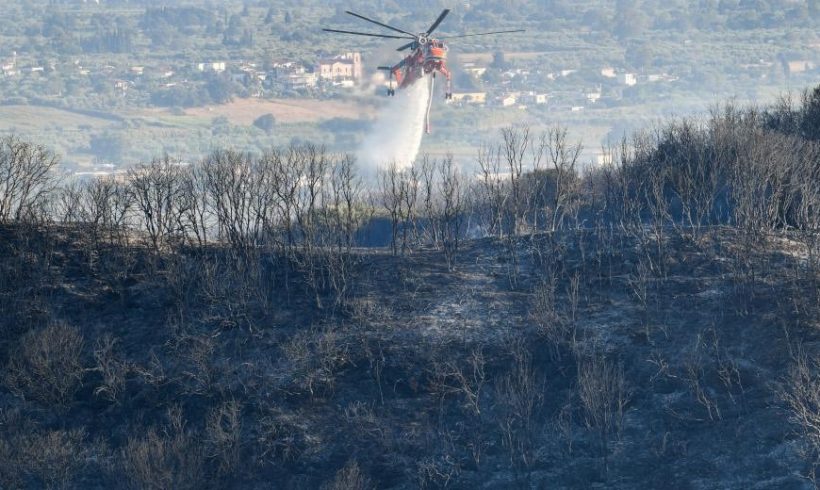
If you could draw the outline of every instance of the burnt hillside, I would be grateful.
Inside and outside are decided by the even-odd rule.
[[[504,130],[498,145],[478,152],[481,176],[464,176],[451,161],[424,161],[409,171],[389,168],[370,187],[356,178],[354,162],[307,145],[256,156],[220,151],[191,169],[163,159],[135,169],[125,179],[56,184],[48,171],[54,156],[33,144],[5,139],[0,165],[0,331],[0,487],[21,488],[227,488],[810,488],[820,455],[820,373],[817,319],[820,312],[820,150],[810,129],[815,93],[762,111],[727,107],[703,120],[677,121],[623,143],[614,166],[578,174],[578,150],[559,129],[537,136],[520,127]],[[362,248],[365,232],[376,217],[390,225],[390,247]]]

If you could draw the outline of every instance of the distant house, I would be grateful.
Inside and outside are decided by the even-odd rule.
[[[226,62],[222,61],[218,61],[216,62],[204,62],[196,64],[196,70],[200,72],[212,72],[219,73],[224,72],[227,68]]]
[[[756,62],[752,63],[740,64],[739,67],[745,70],[764,69],[768,69],[773,66],[773,62],[761,59]]]
[[[279,79],[284,81],[286,87],[292,90],[302,90],[314,88],[316,87],[318,80],[318,74],[306,72],[303,70],[300,72],[295,72]]]
[[[609,67],[603,67],[600,72],[601,76],[605,77],[606,78],[616,78],[617,74],[615,68]]]
[[[306,71],[303,66],[294,62],[275,62],[271,64],[270,70],[266,79],[271,80],[285,81],[291,74],[304,74]]]
[[[475,77],[482,77],[486,73],[487,69],[486,67],[481,67],[476,65],[475,63],[470,62],[462,64],[462,69],[467,73]]]
[[[13,51],[11,57],[3,61],[0,65],[0,69],[4,75],[9,76],[15,75],[19,72],[16,68],[17,62],[17,52]]]
[[[134,75],[140,76],[144,74],[144,67],[142,66],[134,66],[130,67],[130,72]]]
[[[794,74],[803,73],[814,69],[815,65],[812,61],[804,60],[795,60],[786,62],[786,71],[789,75]]]
[[[641,79],[649,83],[666,82],[673,82],[678,80],[678,78],[668,74],[664,73],[658,73],[654,74],[649,74]]]
[[[459,102],[467,104],[476,104],[478,105],[485,104],[487,95],[486,92],[454,92],[450,100],[453,102]]]
[[[517,102],[517,98],[514,94],[509,94],[505,96],[502,96],[499,100],[500,105],[503,107],[509,107],[515,105]]]
[[[290,61],[273,61],[270,65],[270,71],[266,73],[259,71],[255,72],[256,79],[260,81],[263,86],[268,87],[275,85],[279,85],[291,90],[303,90],[315,88],[318,82],[319,77],[317,73],[312,72],[308,72],[304,66],[296,62]]]
[[[618,76],[618,80],[620,84],[627,86],[633,86],[637,84],[637,77],[635,73],[623,73]]]
[[[271,71],[275,74],[285,73],[289,73],[299,68],[302,68],[300,64],[294,61],[288,60],[275,60],[277,59],[271,61],[270,65]]]
[[[127,92],[130,86],[130,82],[126,80],[123,80],[119,79],[114,81],[114,88],[123,92]]]
[[[13,76],[18,74],[19,72],[16,67],[17,63],[17,54],[15,50],[11,58],[4,60],[0,66],[0,71],[6,76]]]
[[[529,104],[542,105],[548,103],[549,98],[548,94],[542,93],[531,92],[526,94],[522,94],[520,98],[520,102],[525,104]]]
[[[594,162],[596,166],[612,165],[613,161],[613,153],[610,151],[599,151],[594,156]]]
[[[357,52],[351,52],[328,59],[318,61],[316,72],[320,79],[338,82],[349,80],[353,80],[357,81],[361,80],[363,71],[361,54]]]

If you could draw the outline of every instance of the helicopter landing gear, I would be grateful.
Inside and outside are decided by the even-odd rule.
[[[389,68],[386,69],[390,70],[389,83],[387,90],[387,96],[391,97],[396,95],[395,94],[394,76],[394,72]]]

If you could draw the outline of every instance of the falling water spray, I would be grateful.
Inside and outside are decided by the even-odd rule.
[[[364,170],[374,174],[377,170],[395,162],[399,168],[409,167],[415,159],[419,151],[426,124],[426,116],[429,106],[431,94],[428,75],[421,78],[409,87],[398,91],[381,110],[370,132],[365,138],[357,154]]]

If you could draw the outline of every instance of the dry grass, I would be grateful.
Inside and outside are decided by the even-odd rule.
[[[114,125],[114,122],[102,118],[84,115],[56,108],[27,105],[0,106],[0,131],[5,131],[13,128],[18,131],[33,131],[54,128],[61,131],[78,132],[82,130],[87,131],[86,126],[95,129],[101,129]]]
[[[288,99],[276,100],[238,99],[226,104],[201,107],[187,109],[182,117],[210,119],[224,116],[232,123],[238,125],[251,125],[256,118],[266,114],[272,114],[279,123],[313,123],[337,117],[359,119],[373,116],[375,111],[372,106],[350,101],[326,101],[311,99]],[[167,109],[148,109],[142,112],[142,116],[154,116],[161,115],[166,118]]]
[[[506,60],[515,60],[528,61],[533,60],[550,53],[546,52],[540,52],[536,51],[534,52],[505,52],[504,55]],[[493,59],[493,53],[489,52],[480,52],[478,53],[459,54],[460,61],[465,62],[471,62],[490,63]]]

